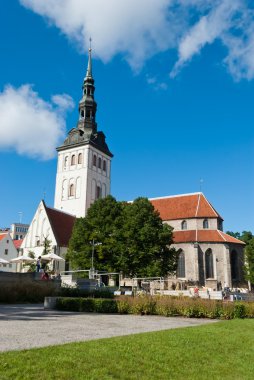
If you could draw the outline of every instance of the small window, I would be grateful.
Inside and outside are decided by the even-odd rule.
[[[81,114],[80,112],[81,118],[84,118],[84,110],[81,110]]]
[[[40,240],[37,240],[36,245],[39,246],[40,246]]]
[[[90,118],[91,117],[91,113],[90,110],[86,110],[86,118]]]
[[[218,220],[218,229],[221,231],[223,231],[223,222],[220,220]]]
[[[75,165],[75,155],[72,155],[71,160],[71,165]]]
[[[203,223],[203,227],[204,229],[208,229],[209,228],[208,219],[204,219]]]
[[[78,164],[82,164],[82,153],[79,153],[78,158]]]
[[[65,157],[64,166],[64,168],[66,168],[68,164],[68,157]]]
[[[184,230],[188,229],[187,228],[187,223],[184,219],[184,221],[182,221],[181,225],[181,229]]]
[[[6,240],[7,245],[9,242],[9,240]]]
[[[102,161],[100,157],[98,160],[98,168],[102,169],[101,168],[101,165]]]
[[[4,254],[7,255],[8,255],[8,249],[5,249]]]
[[[74,196],[74,184],[71,184],[69,188],[69,196]]]
[[[103,160],[103,171],[107,172],[106,171],[106,162],[107,161]]]
[[[93,166],[96,166],[97,162],[97,158],[95,154],[93,157]]]
[[[12,264],[9,264],[9,268],[12,268]]]

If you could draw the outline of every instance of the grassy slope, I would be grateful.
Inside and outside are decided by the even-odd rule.
[[[172,379],[211,379],[238,379],[254,379],[254,320],[232,320],[204,326],[133,335],[126,337],[120,337],[80,343],[75,343],[32,350],[8,352],[0,354],[0,379],[25,380],[33,379],[46,380],[105,379],[123,379],[134,380],[151,379],[155,380]]]

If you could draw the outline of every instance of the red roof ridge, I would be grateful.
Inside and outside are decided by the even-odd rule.
[[[205,196],[206,195],[202,194],[204,198],[212,210],[216,215],[222,219],[223,219],[220,215],[211,204]]]
[[[196,192],[192,193],[180,194],[174,195],[164,196],[162,197],[148,198],[150,200],[156,200],[163,199],[172,198],[181,197],[190,196],[199,195],[203,195],[203,193],[201,192]]]
[[[225,241],[226,241],[225,237],[223,235],[220,230],[217,230],[220,235],[223,239]]]
[[[197,217],[199,207],[200,201],[200,195],[202,194],[199,194],[198,199],[197,207],[195,217]]]

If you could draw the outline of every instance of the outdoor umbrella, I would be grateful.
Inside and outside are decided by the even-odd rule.
[[[47,260],[64,261],[66,261],[63,258],[53,253],[48,253],[50,254],[42,255],[41,258],[42,260],[46,259]]]
[[[21,255],[23,256],[20,256],[9,261],[12,263],[23,263],[23,262],[27,263],[31,263],[35,261],[36,260],[32,258],[27,256]]]
[[[0,264],[9,264],[9,261],[8,261],[4,259],[0,258]]]

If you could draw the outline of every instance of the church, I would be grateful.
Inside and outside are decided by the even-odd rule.
[[[79,115],[76,127],[71,129],[62,145],[57,148],[58,156],[55,192],[54,208],[46,206],[45,202],[41,201],[31,223],[27,234],[22,243],[21,248],[26,256],[31,250],[37,257],[42,254],[44,248],[43,243],[47,238],[51,243],[51,250],[62,257],[66,255],[68,243],[76,217],[85,217],[87,210],[95,200],[110,194],[111,172],[111,160],[113,155],[109,149],[103,132],[97,130],[96,115],[97,106],[94,96],[95,89],[92,71],[92,60],[90,47],[87,69],[82,88],[82,95],[78,109]],[[174,227],[174,247],[180,250],[175,281],[192,282],[215,289],[221,286],[237,286],[243,282],[243,253],[244,243],[228,235],[223,232],[223,219],[202,193],[194,193],[150,199],[155,209],[159,211],[162,221]],[[65,264],[59,263],[59,270],[65,270]]]

